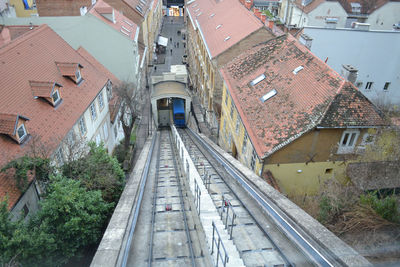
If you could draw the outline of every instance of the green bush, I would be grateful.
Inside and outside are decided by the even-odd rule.
[[[375,192],[371,192],[367,194],[364,194],[360,196],[360,203],[366,205],[370,206],[372,208],[383,218],[389,221],[399,223],[400,221],[400,215],[399,213],[397,201],[394,195],[383,197],[385,198],[378,198],[378,194],[375,190]]]

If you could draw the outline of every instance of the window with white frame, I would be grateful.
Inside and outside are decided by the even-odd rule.
[[[118,135],[118,124],[116,124],[114,128],[114,133],[116,139]]]
[[[27,134],[24,124],[22,124],[18,127],[17,131],[20,142],[27,136]]]
[[[97,146],[99,146],[101,142],[101,137],[99,132],[96,136],[96,137],[95,141]]]
[[[79,127],[81,134],[81,135],[85,135],[87,131],[86,124],[83,116],[82,116],[79,121]]]
[[[373,82],[367,82],[365,88],[365,90],[370,90],[372,88]]]
[[[93,121],[95,121],[97,117],[96,106],[95,108],[95,103],[93,102],[90,106],[91,117]]]
[[[256,156],[256,151],[253,149],[251,161],[250,166],[251,164],[251,168],[254,172],[255,170],[256,164],[257,154]]]
[[[56,152],[55,157],[56,155],[57,164],[60,166],[62,166],[64,163],[63,153],[62,148],[59,148]]]
[[[359,130],[347,130],[343,132],[339,145],[338,152],[336,153],[341,154],[349,153],[353,152],[353,151],[359,135],[360,134]]]
[[[103,125],[104,139],[105,140],[109,139],[108,138],[108,126],[106,121]]]
[[[386,82],[384,85],[383,90],[386,91],[388,90],[391,83],[390,82]]]
[[[79,83],[81,80],[82,79],[79,67],[76,69],[76,70],[75,74],[77,83]]]
[[[55,90],[52,95],[52,98],[55,106],[58,102],[59,100],[60,102],[60,98],[59,91],[57,90]]]
[[[248,137],[247,133],[244,133],[244,136],[242,148],[242,154],[245,154],[246,152],[247,140],[248,142]]]
[[[235,130],[237,135],[239,133],[240,125],[240,121],[239,116],[237,116],[236,125]]]
[[[103,94],[101,91],[99,95],[98,94],[99,109],[102,110],[104,106],[104,103]]]

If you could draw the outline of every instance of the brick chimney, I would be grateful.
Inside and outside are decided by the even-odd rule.
[[[256,17],[259,17],[257,18],[261,19],[261,13],[259,9],[258,8],[254,8],[253,10]]]
[[[261,13],[261,20],[265,25],[266,19],[266,14],[265,13]]]
[[[245,0],[245,4],[246,8],[250,10],[252,6],[252,0]]]
[[[348,64],[343,64],[345,65],[342,65],[341,75],[347,80],[354,84],[356,83],[357,78],[358,74],[358,70],[354,67]]]
[[[274,26],[274,21],[270,20],[268,22],[268,28],[270,28],[272,30]]]

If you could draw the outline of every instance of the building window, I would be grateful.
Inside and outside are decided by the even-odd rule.
[[[82,135],[85,135],[87,130],[85,122],[84,117],[82,116],[79,121],[79,128]]]
[[[102,110],[104,106],[103,95],[101,91],[98,97],[99,107],[100,110]]]
[[[97,146],[99,146],[101,142],[101,137],[99,132],[96,136],[96,137],[95,141]]]
[[[236,128],[235,129],[237,135],[239,133],[240,125],[240,120],[238,116],[237,115],[236,126]]]
[[[27,134],[26,131],[24,124],[21,124],[18,128],[18,130],[17,131],[20,142],[25,138]]]
[[[105,140],[109,139],[108,138],[108,126],[106,121],[103,125],[104,139]]]
[[[384,91],[387,91],[390,85],[390,82],[386,82],[383,88]]]
[[[26,204],[23,206],[23,210],[22,208],[23,212],[24,218],[29,214],[29,209]]]
[[[226,133],[226,119],[224,119],[223,126],[223,133]]]
[[[106,86],[107,98],[109,101],[112,97],[112,85],[111,81],[108,81]]]
[[[95,103],[93,102],[90,106],[91,117],[93,121],[95,121],[97,117],[96,106],[95,108]]]
[[[226,89],[226,94],[225,101],[226,107],[228,103],[228,92]]]
[[[56,153],[55,156],[56,156],[57,164],[60,166],[62,166],[64,162],[63,153],[61,148],[59,148]]]
[[[58,90],[55,90],[53,94],[52,93],[52,98],[54,102],[54,104],[58,104],[57,103],[60,99],[59,93]]]
[[[256,159],[257,157],[256,152],[253,148],[253,151],[250,166],[251,164],[251,168],[254,172],[255,171],[256,163]]]
[[[231,118],[233,118],[234,108],[234,104],[232,100],[231,102],[231,107],[230,114]]]
[[[79,83],[81,81],[82,77],[81,76],[80,70],[78,67],[75,73],[76,79],[76,83]]]
[[[117,139],[118,133],[118,124],[116,124],[114,128],[114,131],[115,139]]]
[[[339,145],[338,152],[336,153],[341,154],[349,153],[353,152],[353,150],[357,141],[358,137],[360,132],[357,130],[348,130],[344,131],[341,139]]]
[[[372,88],[373,82],[367,82],[365,88],[366,90],[370,90]]]
[[[246,152],[246,148],[248,137],[246,132],[244,135],[244,136],[242,148],[242,154],[245,154]]]

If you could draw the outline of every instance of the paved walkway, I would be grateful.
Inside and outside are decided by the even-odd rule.
[[[182,65],[182,56],[186,53],[186,41],[181,31],[185,29],[184,18],[182,17],[168,17],[164,16],[161,28],[160,35],[164,37],[168,38],[168,44],[165,50],[166,54],[156,55],[155,54],[153,67],[148,68],[148,74],[150,78],[153,75],[161,75],[165,72],[170,72],[171,68],[171,65]],[[138,128],[134,153],[131,164],[132,168],[136,163],[143,147],[149,135],[155,128],[151,118],[150,103],[150,89],[145,88],[143,84],[144,95],[145,101],[144,108]],[[197,131],[200,129],[200,132],[215,141],[211,136],[211,132],[205,123],[203,111],[198,98],[194,92],[190,91],[194,114],[191,114],[197,118],[190,118],[192,128]]]

